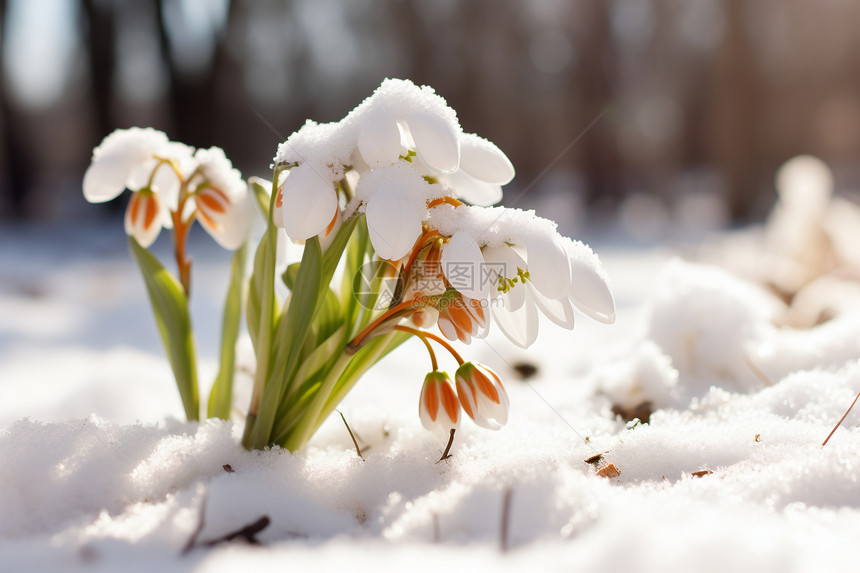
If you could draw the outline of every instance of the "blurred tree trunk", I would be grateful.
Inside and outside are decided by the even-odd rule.
[[[20,111],[17,113],[7,91],[7,85],[3,57],[0,58],[0,124],[2,128],[3,164],[8,175],[5,182],[0,178],[0,186],[5,186],[8,194],[12,217],[16,218],[25,215],[25,198],[28,190],[33,181],[34,163],[32,156],[29,152],[26,137],[26,127]],[[6,0],[0,0],[0,42],[4,41],[2,35],[5,28],[5,20],[8,6]]]
[[[112,3],[106,3],[93,0],[81,0],[81,6],[87,22],[84,39],[89,60],[90,74],[90,89],[96,122],[97,140],[101,139],[116,127],[116,123],[113,119],[113,85],[116,62],[116,22]]]
[[[622,163],[611,119],[608,112],[585,134],[581,134],[611,103],[614,99],[609,80],[610,75],[614,73],[615,62],[611,58],[615,52],[610,34],[609,21],[610,3],[599,0],[588,0],[580,3],[580,10],[575,14],[586,17],[589,24],[583,27],[584,31],[578,51],[581,55],[579,80],[573,88],[579,96],[582,112],[577,123],[575,136],[582,136],[582,140],[577,144],[582,146],[583,165],[589,203],[616,205],[621,193],[621,179],[620,168]]]
[[[743,0],[726,0],[724,6],[726,17],[726,32],[717,57],[715,90],[713,94],[714,150],[716,161],[726,180],[727,200],[731,216],[735,220],[744,220],[751,216],[759,184],[757,169],[760,163],[759,144],[757,127],[760,114],[760,91],[756,74],[754,53],[750,43]]]
[[[175,8],[179,5],[177,0],[155,0],[158,33],[162,59],[170,81],[169,96],[173,123],[176,133],[170,134],[172,139],[176,139],[193,146],[205,147],[214,144],[213,137],[217,120],[217,77],[226,54],[226,27],[215,34],[213,53],[208,65],[198,70],[182,71],[177,64],[176,51],[167,23],[169,16],[168,4]],[[228,0],[228,23],[236,8],[236,3]]]

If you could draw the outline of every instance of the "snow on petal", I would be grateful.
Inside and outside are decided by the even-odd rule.
[[[569,241],[565,248],[570,256],[571,271],[570,294],[571,299],[576,308],[591,318],[600,322],[610,324],[615,321],[615,305],[614,298],[608,285],[608,281],[597,256],[590,248],[580,242]]]
[[[149,128],[117,129],[103,139],[100,145],[93,150],[92,161],[84,176],[83,187],[84,197],[91,202],[102,202],[110,200],[119,195],[127,185],[130,175],[142,162],[152,158],[157,151],[169,142],[165,133]]]
[[[282,211],[284,227],[289,237],[294,240],[305,240],[324,231],[333,218],[338,207],[338,200],[332,182],[327,180],[308,164],[304,164],[292,169],[283,186],[283,206]]]
[[[367,116],[361,124],[358,131],[357,146],[362,158],[370,168],[376,168],[381,166],[393,164],[401,154],[401,137],[400,130],[394,117],[382,109],[373,109]]]
[[[489,281],[483,274],[485,263],[482,253],[474,239],[466,231],[459,231],[453,235],[442,252],[441,263],[444,275],[453,288],[465,296],[472,299],[483,299],[487,297],[489,290]]]
[[[133,160],[123,157],[114,156],[106,158],[91,164],[86,171],[83,180],[83,191],[85,199],[91,203],[99,203],[109,201],[120,195],[125,188],[129,174],[136,164]]]
[[[458,134],[445,119],[424,111],[415,111],[409,115],[406,120],[409,131],[415,143],[417,152],[429,166],[444,173],[451,173],[458,169],[460,158],[460,144]]]
[[[499,185],[504,185],[510,182],[515,176],[515,171],[513,165],[504,153],[495,144],[475,134],[462,133],[460,137],[460,170],[464,171],[474,178],[487,183]]]

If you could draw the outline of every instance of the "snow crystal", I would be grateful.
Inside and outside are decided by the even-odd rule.
[[[460,133],[461,129],[455,113],[439,95],[429,86],[418,87],[408,80],[385,79],[373,93],[341,120],[337,122],[321,124],[308,120],[305,125],[280,144],[274,159],[275,164],[311,163],[318,171],[333,182],[343,177],[343,168],[350,163],[358,141],[359,129],[364,121],[375,121],[377,113],[382,112],[397,120],[405,122],[415,114],[425,114],[444,122],[452,133]]]

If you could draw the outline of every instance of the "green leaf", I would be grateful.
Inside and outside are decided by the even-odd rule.
[[[285,320],[282,333],[278,334],[275,347],[281,347],[280,351],[276,353],[274,367],[263,389],[261,408],[257,416],[254,431],[254,444],[256,448],[262,448],[268,445],[279,403],[284,390],[297,366],[297,362],[306,337],[310,329],[318,302],[323,293],[322,284],[322,254],[318,238],[314,237],[306,241],[301,263],[285,316],[279,317],[279,322]],[[282,330],[279,323],[278,331]],[[286,353],[283,347],[286,343]]]
[[[298,274],[299,268],[301,263],[297,262],[289,265],[281,277],[285,285],[288,289],[292,291],[295,285],[296,278]]]
[[[265,218],[268,219],[269,211],[270,196],[268,190],[258,182],[249,180],[250,185],[249,186],[251,191],[253,192],[259,206]]]
[[[150,252],[139,245],[133,237],[128,237],[131,251],[141,270],[161,337],[176,380],[187,418],[191,420],[199,420],[199,403],[195,351],[186,293],[176,278],[170,274]]]
[[[332,278],[340,260],[344,250],[357,223],[359,217],[352,217],[344,221],[331,243],[326,250],[322,258],[322,284],[328,286]]]
[[[222,333],[220,357],[220,367],[211,391],[208,404],[208,416],[229,419],[232,402],[236,342],[238,337],[244,286],[245,261],[247,250],[247,242],[235,252],[232,261],[230,282],[223,312]]]
[[[358,326],[358,318],[360,309],[357,291],[361,289],[363,278],[360,274],[362,270],[369,241],[369,235],[363,214],[359,219],[346,251],[347,253],[341,287],[341,305],[345,316],[344,320],[349,329],[346,335],[351,336]]]
[[[264,269],[266,264],[268,253],[268,231],[263,236],[255,253],[254,268],[249,284],[248,296],[246,303],[246,322],[253,345],[256,351],[259,335],[261,303],[262,305],[264,283],[263,285]]]

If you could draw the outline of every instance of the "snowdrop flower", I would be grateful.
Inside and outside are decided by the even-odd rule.
[[[253,198],[241,176],[220,148],[214,147],[208,149],[198,149],[194,155],[196,166],[187,187],[191,190],[191,205],[196,208],[196,218],[210,235],[223,247],[229,250],[236,250],[245,240],[249,232],[254,213]]]
[[[170,211],[176,208],[181,180],[181,170],[191,162],[192,150],[185,145],[169,141],[165,133],[149,128],[131,128],[115,131],[107,136],[93,152],[92,161],[84,176],[83,190],[86,200],[93,203],[105,202],[118,197],[126,187],[134,193],[126,209],[124,225],[127,233],[135,238],[142,246],[147,247],[155,241],[162,227],[172,227]]]
[[[447,434],[450,430],[458,428],[460,415],[460,406],[449,375],[444,372],[436,370],[426,375],[421,391],[419,405],[419,415],[423,426],[428,430]]]
[[[478,426],[489,429],[498,430],[507,423],[509,404],[509,399],[499,376],[488,367],[470,362],[465,362],[458,369],[455,376],[458,397],[463,410],[469,415]]]
[[[535,216],[533,212],[503,208],[440,205],[430,210],[428,225],[437,229],[442,236],[450,236],[442,257],[444,273],[451,286],[468,298],[488,301],[493,321],[512,342],[526,348],[536,340],[538,329],[538,311],[563,328],[572,329],[574,324],[573,307],[599,322],[612,323],[615,317],[614,300],[596,255],[584,244],[565,238],[558,234],[552,222]]]
[[[488,326],[487,318],[481,301],[470,299],[459,294],[449,300],[437,310],[437,325],[444,336],[453,341],[459,340],[466,344],[470,344],[472,336],[479,336],[481,330]]]

